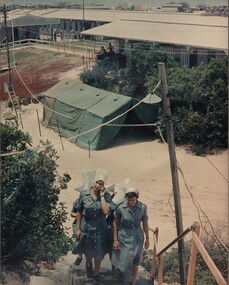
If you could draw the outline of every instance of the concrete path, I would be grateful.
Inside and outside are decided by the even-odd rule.
[[[51,279],[46,277],[40,276],[31,276],[30,279],[30,285],[55,285],[55,282]]]
[[[108,255],[107,254],[102,262],[100,270],[100,285],[119,285],[121,284],[121,280],[120,273],[117,271],[112,271],[111,266],[110,260]],[[87,285],[92,284],[92,279],[90,279],[86,277],[85,266],[85,261],[83,260],[81,264],[78,266],[72,265],[72,281],[73,279],[72,285]],[[146,271],[141,267],[140,266],[138,277],[137,285],[149,285],[149,277]]]
[[[74,265],[74,263],[76,256],[69,251],[67,255],[61,260],[56,263],[55,270],[42,269],[40,276],[31,276],[29,285],[91,285],[93,279],[87,278],[85,268],[85,256],[79,266]],[[100,285],[120,285],[121,281],[119,276],[119,272],[111,270],[111,266],[108,254],[107,254],[101,264],[100,277]],[[150,279],[148,273],[141,267],[140,267],[138,276],[137,285],[150,285]],[[154,285],[157,285],[156,281]]]

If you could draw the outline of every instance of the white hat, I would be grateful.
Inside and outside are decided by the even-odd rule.
[[[126,190],[126,194],[128,193],[132,193],[131,192],[138,194],[136,195],[139,195],[139,191],[138,191],[137,187],[133,186],[131,186]]]
[[[126,188],[122,185],[124,184],[116,184],[114,190],[114,195],[115,195],[113,199],[112,200],[113,203],[117,205],[121,204],[125,199]]]
[[[137,188],[129,184],[130,180],[129,178],[125,179],[122,184],[116,184],[114,189],[114,193],[115,195],[113,199],[112,200],[113,203],[117,205],[121,204],[125,199],[126,192],[127,193],[132,192],[136,192],[134,193],[139,194],[139,192]]]
[[[83,185],[79,187],[75,188],[75,190],[79,192],[84,191],[90,188],[93,184],[93,182],[97,181],[98,180],[103,180],[104,182],[106,181],[108,177],[108,173],[107,170],[100,168],[96,169],[94,169],[83,171],[81,174],[83,181]]]
[[[95,178],[96,170],[94,169],[90,169],[92,170],[87,170],[82,172],[81,174],[83,181],[83,186],[84,190],[85,190],[89,189],[92,185],[94,181],[94,176]]]
[[[106,181],[108,177],[108,171],[104,169],[100,168],[99,167],[96,171],[94,178],[94,181],[101,180],[104,182],[106,182]]]

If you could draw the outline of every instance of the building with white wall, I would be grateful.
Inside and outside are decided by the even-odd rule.
[[[38,21],[39,16],[42,20],[39,23],[39,36],[46,35],[52,35],[54,29],[57,34],[66,35],[72,38],[77,38],[82,37],[97,40],[109,39],[115,42],[117,51],[127,54],[131,50],[132,42],[150,42],[154,44],[158,44],[165,50],[175,56],[182,65],[192,66],[197,65],[202,62],[208,62],[210,57],[219,57],[228,55],[228,18],[216,16],[204,16],[200,14],[170,13],[165,14],[161,13],[138,11],[126,11],[87,9],[24,9],[14,10],[9,13],[8,23],[12,28],[13,22],[15,29],[20,18],[32,17]]]

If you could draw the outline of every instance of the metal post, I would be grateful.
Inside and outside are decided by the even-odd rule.
[[[88,140],[88,145],[89,155],[89,159],[90,157],[90,140]]]
[[[94,54],[95,56],[95,37],[93,35],[93,44]]]
[[[59,135],[62,147],[62,150],[64,150],[64,147],[61,134],[60,128],[58,120],[57,119],[57,123],[58,131]]]
[[[161,81],[162,91],[162,95],[163,111],[166,118],[166,128],[168,147],[169,151],[170,163],[172,179],[173,191],[175,210],[176,221],[177,235],[180,235],[183,231],[182,213],[181,208],[180,193],[178,176],[177,165],[173,130],[172,113],[171,115],[170,101],[168,96],[168,89],[166,76],[165,67],[164,63],[158,63],[159,72],[159,76]],[[179,265],[180,277],[180,281],[181,285],[185,285],[185,270],[184,247],[184,242],[182,238],[178,243]]]
[[[39,114],[37,109],[36,108],[37,118],[39,130],[40,137],[41,135],[41,131],[39,119]]]
[[[90,48],[88,52],[89,65],[89,70],[90,68]]]
[[[19,114],[20,121],[21,123],[22,129],[24,129],[22,119],[21,114]]]

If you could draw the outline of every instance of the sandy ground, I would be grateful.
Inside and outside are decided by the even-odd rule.
[[[129,178],[131,183],[137,185],[140,191],[140,200],[148,206],[149,220],[149,224],[151,228],[159,227],[159,238],[158,249],[161,249],[176,237],[176,223],[172,191],[172,185],[169,156],[167,145],[158,141],[154,140],[149,136],[133,135],[124,132],[113,141],[109,148],[102,150],[89,152],[76,146],[63,138],[63,148],[58,134],[51,130],[41,126],[41,137],[39,131],[37,113],[38,112],[40,122],[42,119],[42,113],[43,107],[41,103],[22,106],[21,116],[23,124],[23,130],[31,135],[33,140],[33,147],[39,146],[39,141],[49,139],[57,151],[59,156],[58,162],[59,166],[58,170],[60,174],[68,172],[72,178],[68,185],[68,189],[61,192],[60,200],[66,203],[69,213],[70,213],[73,201],[78,197],[79,193],[73,189],[82,185],[81,174],[83,170],[99,168],[104,168],[108,170],[109,174],[107,185],[115,183],[121,183],[124,179]],[[183,175],[179,171],[179,180],[183,225],[184,229],[192,225],[193,221],[199,221],[206,225],[206,216],[210,221],[218,234],[219,226],[226,236],[228,232],[227,222],[228,218],[228,155],[227,151],[223,151],[216,155],[207,156],[206,158],[196,156],[189,154],[182,148],[176,148],[176,152],[177,160],[182,171]],[[70,214],[66,225],[71,227],[72,220]],[[151,244],[153,247],[153,236],[151,232]],[[2,115],[4,115],[4,110],[1,111]]]
[[[167,145],[156,140],[153,140],[151,135],[144,135],[137,130],[131,132],[124,129],[113,141],[106,149],[102,150],[89,152],[80,148],[63,138],[63,146],[58,134],[51,130],[44,127],[40,124],[41,130],[41,136],[39,130],[37,112],[39,117],[39,122],[42,122],[43,107],[41,103],[23,106],[19,114],[21,115],[24,131],[29,133],[32,137],[34,147],[40,144],[40,140],[47,140],[51,141],[59,156],[58,162],[59,166],[58,170],[60,175],[65,172],[68,172],[72,178],[68,185],[68,190],[63,190],[60,196],[60,201],[65,202],[70,214],[73,201],[78,197],[79,193],[73,189],[82,185],[81,172],[85,170],[99,168],[105,168],[109,173],[107,185],[123,182],[127,177],[130,181],[140,189],[140,195],[139,199],[148,206],[149,220],[149,224],[152,229],[159,228],[159,235],[158,250],[160,250],[176,237],[176,223],[174,207],[174,199],[172,193],[172,182],[169,155]],[[192,225],[194,221],[198,221],[209,229],[209,222],[213,225],[215,232],[220,235],[219,230],[227,237],[228,231],[228,151],[222,151],[215,155],[211,155],[206,157],[198,157],[188,153],[182,148],[176,148],[176,156],[181,171],[178,171],[179,175],[179,181],[182,217],[184,229]],[[58,73],[60,81],[64,76],[73,79],[78,77],[83,70],[83,65],[73,69],[69,67],[68,71]],[[4,114],[10,110],[4,109],[5,105],[1,103],[1,119],[4,120]],[[72,220],[69,214],[69,218],[66,225],[71,229]],[[151,232],[151,243],[153,247],[153,236]],[[187,239],[192,235],[188,234]]]

